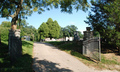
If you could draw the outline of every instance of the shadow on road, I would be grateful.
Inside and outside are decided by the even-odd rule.
[[[33,59],[34,65],[33,63],[33,68],[35,72],[74,72],[72,70],[65,68],[59,68],[56,66],[61,66],[57,63],[51,62],[47,60],[43,59],[45,60],[36,60],[39,58],[35,58]]]

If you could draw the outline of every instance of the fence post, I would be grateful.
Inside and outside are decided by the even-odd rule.
[[[100,35],[99,33],[99,52],[100,62],[101,60],[101,46],[100,43],[101,45],[100,41],[101,43]]]

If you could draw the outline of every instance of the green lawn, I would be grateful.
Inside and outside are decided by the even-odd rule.
[[[10,58],[8,52],[8,41],[2,41],[2,44],[0,46],[0,72],[32,72],[32,54],[33,46],[33,42],[29,41],[22,41],[22,56],[18,59],[17,60],[13,65],[11,65],[10,60]]]

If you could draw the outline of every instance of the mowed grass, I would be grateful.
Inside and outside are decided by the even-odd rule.
[[[49,43],[64,51],[74,56],[85,64],[91,67],[91,66],[101,70],[102,69],[109,69],[111,68],[104,66],[107,65],[112,65],[112,66],[116,65],[120,65],[120,63],[114,60],[110,60],[106,58],[105,58],[103,54],[101,54],[101,62],[97,61],[94,60],[90,58],[83,55],[82,54],[82,42],[79,43],[75,42],[71,42],[65,43],[64,41],[64,45],[62,41],[61,43],[56,41],[55,41],[53,42],[46,42]],[[117,70],[119,70],[118,68]]]
[[[22,56],[21,57],[17,59],[18,60],[13,63],[15,64],[11,64],[10,61],[10,57],[8,53],[8,41],[2,41],[2,44],[0,46],[0,72],[32,72],[32,54],[33,46],[33,42],[29,41],[22,41]]]

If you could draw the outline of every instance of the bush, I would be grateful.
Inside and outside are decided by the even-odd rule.
[[[7,39],[8,41],[9,29],[8,27],[7,27],[0,27],[1,39],[2,40],[6,41]]]

